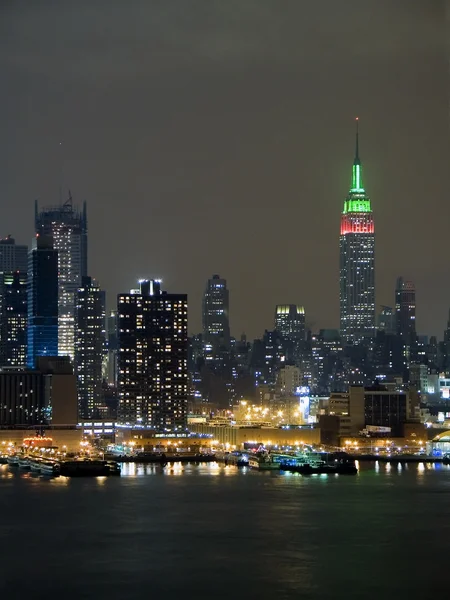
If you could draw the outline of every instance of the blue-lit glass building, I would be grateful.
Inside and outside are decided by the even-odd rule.
[[[27,293],[28,297],[28,334],[27,367],[35,368],[36,356],[58,356],[58,253],[53,246],[53,240],[51,236],[37,235],[33,241],[32,249],[29,254],[28,267]]]

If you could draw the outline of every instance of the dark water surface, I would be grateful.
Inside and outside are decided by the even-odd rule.
[[[0,466],[0,599],[138,599],[143,598],[167,600],[186,598],[244,600],[297,598],[302,599],[429,599],[435,594],[450,595],[449,553],[450,549],[450,468],[438,465],[397,467],[362,465],[358,477],[303,476],[251,472],[214,464],[161,467],[124,465],[122,477],[105,479],[43,479],[30,474],[12,473],[7,466]]]

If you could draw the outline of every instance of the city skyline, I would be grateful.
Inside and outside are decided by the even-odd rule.
[[[238,8],[241,24],[235,25],[232,6],[212,8],[208,21],[193,8],[190,15],[179,2],[179,35],[175,36],[165,9],[140,7],[143,27],[133,30],[134,19],[118,6],[113,20],[120,16],[124,36],[140,43],[139,61],[132,60],[135,77],[129,78],[120,54],[114,61],[85,31],[87,3],[79,2],[76,13],[62,6],[51,13],[60,25],[51,41],[46,41],[47,11],[18,17],[14,7],[5,10],[5,18],[16,34],[0,42],[6,54],[22,62],[18,73],[14,61],[4,63],[10,94],[0,100],[7,144],[0,145],[2,223],[20,243],[30,243],[33,221],[26,216],[36,196],[41,204],[59,202],[59,187],[71,188],[77,202],[88,200],[90,216],[90,272],[108,292],[110,309],[117,293],[130,287],[137,278],[161,275],[167,288],[189,293],[190,332],[201,331],[201,300],[205,278],[217,271],[227,279],[230,291],[230,324],[234,337],[245,331],[251,340],[271,326],[275,305],[289,303],[304,305],[313,330],[338,326],[338,267],[336,257],[336,229],[347,182],[347,161],[353,145],[352,118],[361,117],[368,190],[376,201],[377,238],[383,240],[377,251],[377,305],[393,305],[392,290],[399,273],[417,285],[417,332],[442,336],[450,303],[450,286],[439,277],[445,271],[446,169],[449,160],[447,86],[444,12],[433,3],[369,1],[366,13],[326,1],[326,10],[309,6],[306,19],[301,6],[291,3],[282,15],[261,1],[250,16]],[[33,121],[28,121],[26,105],[10,101],[16,96],[33,100]],[[354,31],[365,27],[365,48],[350,43]],[[69,88],[62,63],[72,65]],[[104,16],[94,10],[88,17],[97,24]],[[229,40],[246,49],[235,56]],[[423,227],[425,211],[434,221],[430,228]],[[106,32],[108,47],[119,48]],[[40,89],[46,80],[53,82],[50,89]],[[222,42],[213,44],[210,31]],[[149,19],[156,10],[159,20]]]

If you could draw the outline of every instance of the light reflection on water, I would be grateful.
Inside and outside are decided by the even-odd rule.
[[[262,472],[214,463],[161,465],[123,463],[123,477],[95,478],[60,478],[28,477],[17,469],[0,468],[0,539],[9,550],[2,555],[1,599],[54,596],[65,600],[98,599],[119,600],[141,598],[151,589],[151,595],[166,600],[185,598],[209,598],[230,600],[230,589],[237,598],[326,600],[388,598],[411,600],[434,597],[435,592],[446,588],[445,551],[450,529],[450,521],[445,518],[450,490],[450,469],[423,463],[390,467],[381,461],[374,463],[361,462],[359,476],[308,476],[270,471]],[[26,572],[20,557],[26,543]]]
[[[121,478],[138,478],[158,475],[168,477],[192,476],[223,477],[273,477],[286,481],[291,480],[314,480],[324,482],[342,479],[348,480],[359,479],[363,480],[369,473],[392,478],[401,477],[409,473],[416,477],[417,482],[422,483],[424,476],[428,473],[446,474],[450,475],[450,467],[441,463],[422,462],[416,463],[393,463],[376,461],[372,462],[356,462],[359,476],[355,477],[345,475],[327,474],[304,476],[298,473],[270,471],[264,472],[259,472],[247,467],[237,467],[216,462],[200,463],[192,463],[170,462],[165,465],[146,463],[121,463]],[[4,465],[0,465],[0,480],[20,479],[31,485],[37,485],[43,482],[49,482],[60,487],[68,486],[74,478],[62,477],[52,477],[29,471],[24,471]],[[103,486],[109,480],[118,478],[98,477],[94,478],[99,486]]]

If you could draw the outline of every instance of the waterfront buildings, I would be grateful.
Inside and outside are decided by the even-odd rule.
[[[75,425],[77,421],[77,408],[76,381],[68,357],[37,357],[35,368],[31,369],[12,367],[0,370],[0,427],[8,427],[15,428],[50,425]]]
[[[34,369],[37,356],[56,356],[58,352],[58,251],[54,249],[52,236],[36,235],[29,255],[27,285],[28,314],[27,347],[27,366]]]
[[[362,166],[359,154],[359,141],[357,128],[355,158],[353,163],[351,188],[345,201],[341,219],[340,242],[340,330],[343,341],[347,344],[358,345],[374,335],[375,329],[375,245],[374,222],[371,201],[365,190],[362,173]]]
[[[96,411],[103,403],[103,390],[102,381],[103,359],[105,347],[105,293],[99,287],[97,283],[89,277],[83,277],[81,286],[77,291],[75,309],[75,372],[77,377],[79,417],[83,419],[98,418]]]
[[[186,418],[188,387],[188,377],[187,296],[183,294],[171,294],[161,291],[160,280],[140,280],[138,289],[118,296],[118,343],[119,347],[118,366],[119,419],[123,425],[152,428],[161,431],[183,431],[186,427]]]
[[[25,273],[27,272],[28,260],[28,247],[25,245],[19,245],[15,243],[15,239],[9,235],[5,238],[0,240],[0,272],[10,272],[19,271]]]
[[[58,254],[58,282],[59,286],[58,307],[58,343],[59,355],[70,356],[73,361],[75,350],[75,298],[78,289],[81,285],[83,276],[87,276],[87,214],[86,201],[81,211],[72,204],[72,198],[69,194],[69,199],[60,205],[45,207],[39,212],[37,201],[35,207],[35,230],[38,235],[52,235],[54,242],[54,247]]]
[[[27,358],[27,325],[28,319],[27,296],[27,276],[26,272],[20,271],[12,272],[0,272],[0,367],[13,366],[25,366]]]
[[[364,387],[360,386],[350,386],[347,393],[331,394],[326,407],[319,418],[319,426],[323,432],[323,440],[334,445],[339,445],[339,438],[343,436],[359,435],[362,431],[368,428],[374,433],[378,432],[398,437],[403,436],[405,427],[408,423],[413,424],[418,423],[419,406],[419,398],[417,392],[411,388],[408,392],[381,385]]]

